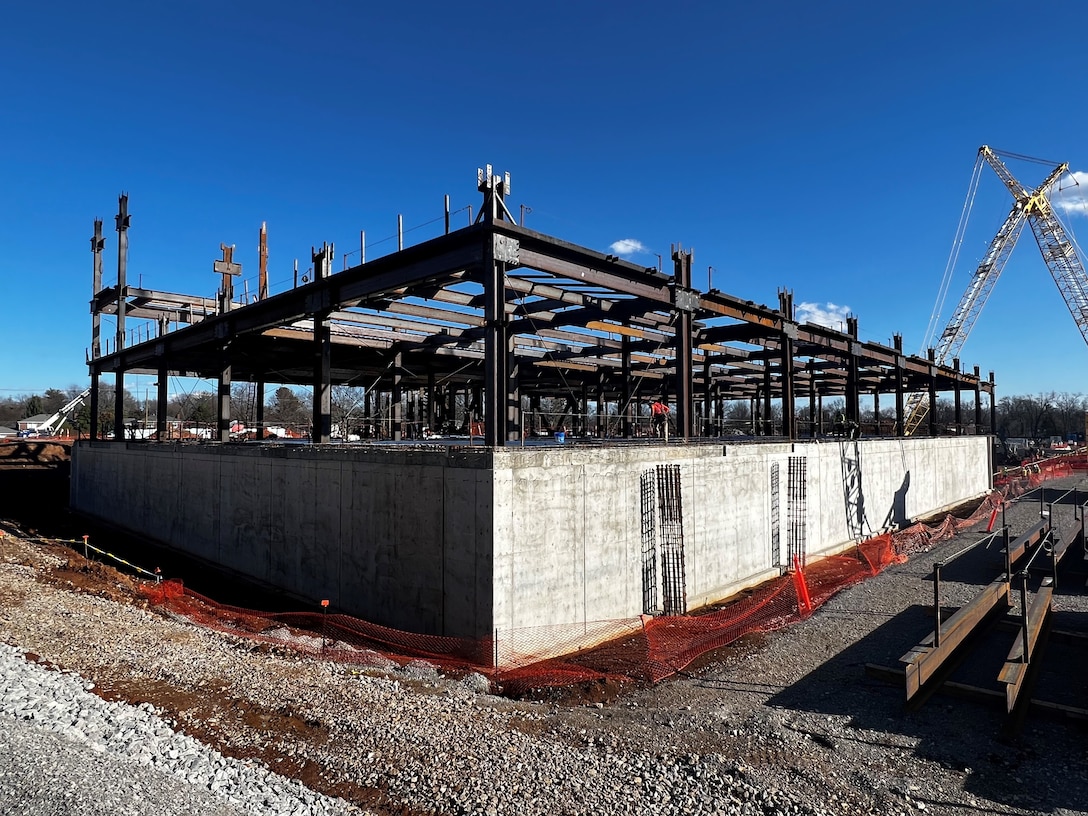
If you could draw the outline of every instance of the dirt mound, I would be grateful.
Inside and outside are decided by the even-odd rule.
[[[16,439],[0,441],[0,468],[54,467],[70,462],[72,441],[54,440]]]

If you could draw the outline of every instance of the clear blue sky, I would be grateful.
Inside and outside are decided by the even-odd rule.
[[[1081,34],[1088,25],[1088,6],[1078,3],[671,2],[563,2],[531,4],[282,2],[89,3],[7,4],[0,40],[0,263],[4,292],[0,300],[0,396],[87,383],[92,220],[105,219],[107,283],[116,279],[114,216],[120,191],[130,194],[129,281],[156,289],[214,296],[219,242],[232,244],[254,291],[258,226],[268,221],[273,292],[290,285],[293,259],[307,267],[311,245],[335,241],[339,254],[357,248],[359,230],[366,229],[371,256],[391,250],[398,212],[408,229],[440,217],[447,192],[455,209],[480,205],[474,175],[485,162],[512,174],[512,204],[532,207],[527,226],[603,251],[624,238],[647,248],[633,259],[650,266],[676,242],[695,249],[697,283],[712,265],[715,288],[771,305],[780,286],[793,289],[796,302],[850,308],[865,339],[887,342],[899,331],[909,351],[920,351],[980,144],[1088,168]],[[999,394],[1083,391],[1088,351],[1027,229],[962,355],[964,365],[995,371]],[[942,323],[1012,202],[987,169]],[[1047,175],[1045,166],[1009,164],[1029,187]],[[1065,224],[1088,234],[1086,217],[1071,212]],[[439,224],[409,232],[409,242],[436,234]]]

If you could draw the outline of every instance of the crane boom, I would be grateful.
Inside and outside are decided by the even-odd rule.
[[[1028,218],[1044,260],[1083,338],[1088,344],[1088,276],[1076,250],[1062,225],[1054,214],[1047,201],[1044,206],[1039,206]]]
[[[89,387],[66,404],[50,417],[41,425],[37,429],[39,435],[47,435],[59,429],[62,424],[68,417],[83,401],[90,393],[91,389]]]
[[[1030,192],[1017,180],[989,146],[983,145],[978,151],[1014,196],[1013,208],[990,244],[934,349],[936,364],[944,364],[947,360],[958,356],[987,300],[1026,223],[1030,223],[1044,259],[1084,338],[1088,343],[1088,278],[1077,254],[1051,207],[1048,198],[1050,188],[1068,169],[1068,163],[1063,163],[1054,168],[1043,182]],[[908,398],[904,434],[912,435],[928,414],[929,406],[926,394],[914,393]]]

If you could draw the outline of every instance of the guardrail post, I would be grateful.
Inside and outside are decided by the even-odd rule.
[[[940,647],[941,615],[940,578],[941,562],[936,562],[933,567],[934,573],[934,606],[935,616],[934,647]]]
[[[83,552],[85,559],[89,559],[88,548],[88,543],[89,535],[82,535],[83,543]]]
[[[1003,533],[1005,556],[1005,571],[1006,583],[1011,583],[1011,579],[1012,575],[1011,570],[1011,560],[1010,545],[1009,528],[1007,525],[1003,527]]]
[[[1029,642],[1028,619],[1027,592],[1027,586],[1028,574],[1026,568],[1021,574],[1021,589],[1020,593],[1021,599],[1022,620],[1023,658],[1025,664],[1029,663]]]

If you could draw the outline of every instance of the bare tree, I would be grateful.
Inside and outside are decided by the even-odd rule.
[[[236,382],[231,384],[230,404],[232,418],[241,422],[245,427],[250,428],[254,426],[256,421],[255,407],[256,403],[256,387],[255,383]]]
[[[353,423],[361,422],[365,401],[366,390],[361,386],[337,385],[332,388],[331,400],[332,404],[332,422],[334,435],[338,435],[345,439],[349,438],[353,431]]]

